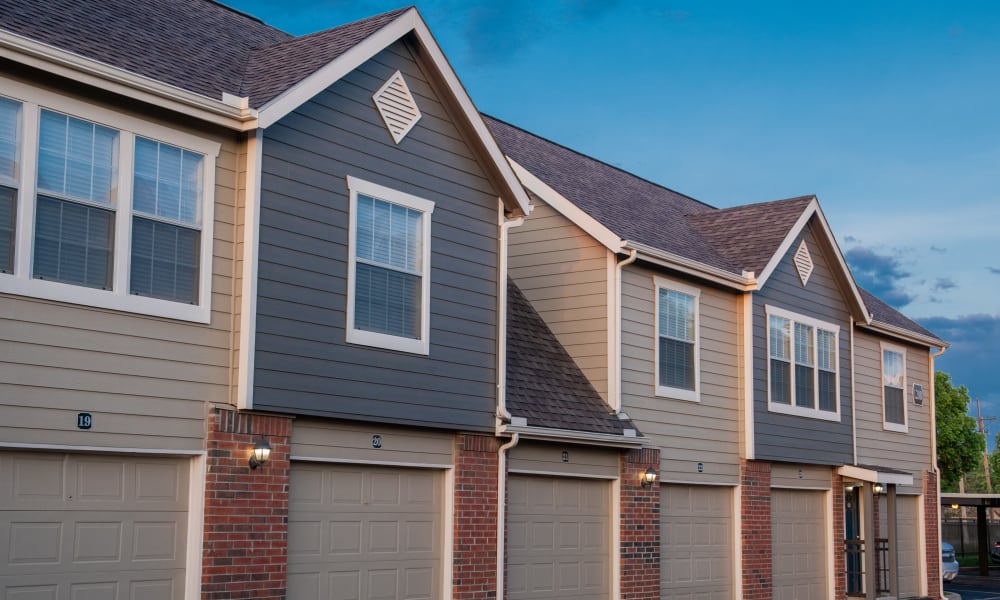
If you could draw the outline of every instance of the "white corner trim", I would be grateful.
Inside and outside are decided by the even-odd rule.
[[[817,216],[818,221],[833,250],[837,263],[849,284],[852,295],[857,307],[867,322],[871,323],[871,315],[864,302],[851,272],[819,204],[818,199],[814,196],[806,208],[789,231],[779,247],[757,279],[758,283],[758,289],[763,288],[769,278],[777,268],[795,240],[802,232],[812,216]]]
[[[511,167],[523,186],[532,192],[612,252],[621,252],[624,241],[595,219],[581,209],[511,158],[507,157]]]
[[[744,403],[743,416],[744,440],[744,457],[748,460],[755,460],[755,410],[753,376],[752,378],[754,353],[753,346],[753,294],[748,292],[743,295],[742,302],[742,344],[741,348],[742,356],[742,374]]]
[[[247,136],[247,157],[244,205],[244,222],[243,261],[240,318],[240,343],[237,378],[237,408],[245,410],[253,409],[254,362],[255,348],[257,283],[259,250],[258,246],[260,213],[263,130],[257,129]]]
[[[203,543],[205,512],[205,492],[207,469],[207,459],[204,452],[193,457],[190,462],[188,492],[188,521],[185,579],[185,592],[184,597],[194,599],[200,597],[203,553]]]
[[[259,109],[259,127],[267,128],[395,42],[410,32],[414,33],[457,101],[463,114],[471,125],[522,213],[526,215],[531,211],[530,200],[511,169],[482,118],[431,33],[415,8],[411,8],[383,27],[326,65]]]
[[[222,100],[217,100],[191,92],[175,86],[94,60],[6,31],[0,31],[0,57],[98,88],[232,129],[243,129],[245,124],[256,119],[256,111],[247,107],[238,107]]]

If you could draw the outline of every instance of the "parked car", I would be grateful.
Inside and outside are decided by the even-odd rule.
[[[957,561],[954,548],[951,544],[945,542],[941,544],[942,548],[942,576],[945,581],[951,581],[959,574],[959,564]]]

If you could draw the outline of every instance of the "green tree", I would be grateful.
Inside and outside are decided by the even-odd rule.
[[[956,387],[952,384],[950,374],[938,371],[935,375],[936,428],[937,440],[938,464],[940,470],[942,491],[954,492],[958,490],[958,483],[962,475],[974,469],[982,470],[982,454],[985,448],[985,439],[978,433],[975,419],[967,414],[970,401],[968,389],[963,385]]]

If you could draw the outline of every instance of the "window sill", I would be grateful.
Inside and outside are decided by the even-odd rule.
[[[678,388],[667,387],[658,385],[655,389],[655,395],[659,397],[680,400],[694,402],[700,402],[700,393],[696,390],[689,390]]]
[[[349,328],[346,333],[346,341],[350,343],[415,354],[429,355],[429,340],[425,339],[414,339]]]
[[[888,431],[899,433],[908,433],[908,426],[905,424],[900,424],[888,422],[883,422],[883,430]]]
[[[208,295],[203,295],[203,305],[194,305],[134,295],[58,282],[35,279],[27,279],[10,275],[0,275],[0,293],[5,293],[84,306],[114,310],[130,313],[205,324],[210,322],[210,312]]]
[[[768,412],[804,417],[807,418],[837,422],[841,420],[840,414],[836,412],[823,411],[816,409],[805,408],[793,405],[787,405],[768,402]]]

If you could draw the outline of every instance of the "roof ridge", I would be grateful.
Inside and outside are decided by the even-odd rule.
[[[506,125],[517,130],[588,160],[598,163],[633,178],[644,182],[663,190],[695,202],[712,209],[718,210],[718,208],[703,201],[631,172],[623,168],[616,166],[555,141],[493,116],[482,112],[480,114],[485,117]]]
[[[817,197],[815,194],[784,198],[782,199],[758,202],[754,202],[716,209],[716,213],[710,212],[701,212],[689,213],[684,216],[689,219],[693,217],[702,218],[706,218],[711,215],[719,216],[717,213],[726,213],[732,212],[743,209],[758,209],[765,206],[805,200],[811,200]]]
[[[363,23],[387,17],[391,15],[396,16],[416,7],[411,5],[406,7],[388,11],[325,29],[298,36],[294,36],[286,40],[272,44],[252,48],[251,51],[265,51],[272,48],[290,43],[294,43],[306,41],[312,38],[326,35],[339,29],[356,26]]]
[[[248,18],[266,26],[272,29],[286,34],[291,36],[291,34],[271,25],[260,18],[249,13],[225,4],[219,0],[204,0],[236,14],[242,17]]]

